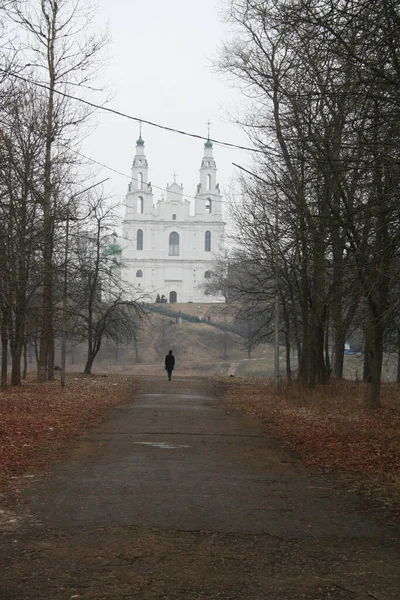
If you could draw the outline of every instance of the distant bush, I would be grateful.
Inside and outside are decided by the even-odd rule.
[[[186,321],[195,323],[199,323],[202,321],[199,317],[188,314],[180,311],[179,313],[171,308],[166,307],[165,305],[161,305],[157,304],[158,305],[148,306],[149,310],[152,312],[166,316],[174,319],[179,317]]]

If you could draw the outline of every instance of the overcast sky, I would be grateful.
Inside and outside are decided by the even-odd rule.
[[[222,0],[142,0],[99,0],[98,27],[107,24],[112,38],[107,53],[110,60],[105,72],[113,95],[110,107],[128,114],[186,131],[207,135],[207,120],[211,121],[211,137],[247,146],[246,137],[237,125],[229,122],[229,112],[234,113],[241,100],[239,92],[235,90],[219,75],[214,72],[211,63],[218,56],[218,50],[229,34],[221,19]],[[149,178],[153,185],[163,187],[172,182],[174,171],[178,174],[177,181],[184,184],[184,195],[193,196],[199,179],[198,171],[203,153],[204,142],[143,125],[142,132],[150,170]],[[133,122],[113,115],[101,114],[98,118],[98,125],[85,143],[84,152],[93,159],[129,175],[140,127]],[[234,169],[232,162],[247,161],[245,152],[226,149],[215,145],[214,150],[221,189],[227,191]],[[101,175],[112,177],[106,190],[124,199],[129,179],[103,169]],[[160,198],[162,191],[153,188],[155,199]]]

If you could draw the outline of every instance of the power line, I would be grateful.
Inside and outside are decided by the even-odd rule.
[[[144,123],[150,126],[158,128],[163,130],[193,138],[212,142],[218,145],[230,148],[265,154],[264,150],[249,147],[218,140],[216,139],[210,139],[198,134],[189,132],[164,125],[138,117],[124,113],[115,109],[109,108],[72,95],[53,88],[53,92],[68,99],[75,100],[96,109],[113,114],[140,123]],[[7,70],[5,72],[2,68],[2,72],[7,74],[26,83],[39,87],[46,90],[51,91],[51,88],[45,84],[27,78]],[[276,152],[273,148],[265,147],[270,152]]]
[[[281,154],[274,148],[268,145],[264,144],[263,148],[257,148],[244,146],[214,139],[210,139],[198,134],[188,132],[147,120],[140,117],[136,117],[89,101],[58,90],[54,88],[53,92],[59,95],[85,104],[95,109],[110,113],[139,123],[143,123],[163,130],[193,138],[212,142],[219,146],[247,151],[254,153],[261,154],[267,157],[281,158]],[[51,88],[45,84],[29,79],[5,69],[0,69],[0,72],[11,76],[25,82],[47,90],[51,90]],[[358,164],[358,160],[345,157],[339,158],[323,157],[317,160],[320,162]],[[294,159],[298,158],[297,153],[289,153],[290,157]],[[344,147],[351,149],[357,147],[347,143]]]

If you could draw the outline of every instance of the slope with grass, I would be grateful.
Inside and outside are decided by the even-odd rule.
[[[202,373],[206,374],[217,373],[227,373],[233,364],[240,363],[247,355],[244,339],[238,335],[215,326],[206,322],[192,322],[185,320],[179,321],[178,316],[174,318],[162,314],[150,313],[148,321],[138,335],[137,348],[137,354],[133,343],[129,345],[120,346],[117,353],[115,344],[110,342],[102,347],[94,367],[94,372],[116,372],[142,374],[150,374],[162,369],[165,354],[172,349],[176,358],[177,368],[180,374]],[[262,357],[264,349],[259,347],[256,352]],[[75,366],[79,362],[75,356]]]

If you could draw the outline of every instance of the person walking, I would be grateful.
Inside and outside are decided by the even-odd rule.
[[[169,352],[165,357],[165,368],[167,371],[168,376],[168,380],[171,380],[172,372],[174,368],[175,363],[175,359],[173,355],[172,350],[169,350]]]

